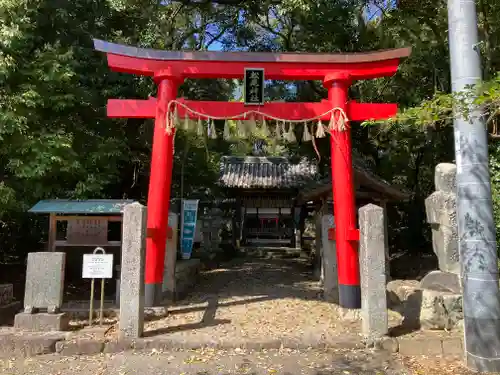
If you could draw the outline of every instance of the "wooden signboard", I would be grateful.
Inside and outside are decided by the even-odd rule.
[[[108,221],[106,220],[89,218],[80,218],[68,220],[67,231],[67,244],[92,245],[102,245],[108,243]]]
[[[260,68],[245,68],[244,85],[244,101],[245,105],[260,105],[264,104],[264,83],[265,79],[264,74],[264,69]]]

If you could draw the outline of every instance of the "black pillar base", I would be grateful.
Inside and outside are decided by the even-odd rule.
[[[361,309],[361,290],[359,285],[347,285],[339,284],[339,305],[344,308],[353,309]]]
[[[160,306],[162,299],[162,285],[163,284],[160,283],[156,284],[145,284],[145,307],[155,307]]]

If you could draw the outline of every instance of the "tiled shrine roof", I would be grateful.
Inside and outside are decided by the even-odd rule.
[[[219,184],[224,187],[229,188],[252,189],[301,189],[300,194],[306,199],[312,198],[318,194],[322,194],[323,190],[331,192],[331,176],[324,178],[320,177],[316,164],[304,159],[294,165],[285,157],[263,157],[247,156],[243,157],[231,156],[223,156],[221,160]],[[370,169],[367,163],[359,156],[355,154],[353,160],[354,177],[358,185],[372,189],[391,199],[403,200],[408,198],[408,194],[375,174]]]
[[[230,188],[260,188],[264,189],[269,188],[296,188],[307,185],[319,177],[316,165],[304,160],[296,164],[290,163],[288,159],[284,157],[262,157],[248,156],[244,157],[228,156],[223,156],[221,160],[220,179],[220,184],[225,187]]]

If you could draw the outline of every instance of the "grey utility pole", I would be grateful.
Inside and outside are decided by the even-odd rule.
[[[497,252],[488,160],[488,141],[484,118],[481,109],[471,105],[472,114],[471,119],[466,119],[457,110],[454,122],[456,166],[457,164],[457,217],[463,290],[464,334],[465,359],[467,367],[473,370],[483,372],[500,372],[500,309]],[[476,84],[482,77],[480,57],[478,47],[477,13],[474,0],[448,0],[448,15],[452,89],[454,93],[463,91],[470,85]]]

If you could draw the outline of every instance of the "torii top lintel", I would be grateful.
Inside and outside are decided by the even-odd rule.
[[[94,46],[95,50],[106,53],[109,67],[114,71],[149,76],[176,77],[181,79],[190,78],[244,78],[244,68],[265,68],[266,79],[285,80],[323,80],[332,73],[338,73],[350,77],[353,81],[394,75],[397,70],[401,60],[409,56],[412,48],[405,48],[363,53],[330,54],[318,53],[279,53],[257,52],[223,52],[215,51],[199,52],[167,51],[134,47],[94,39]]]

